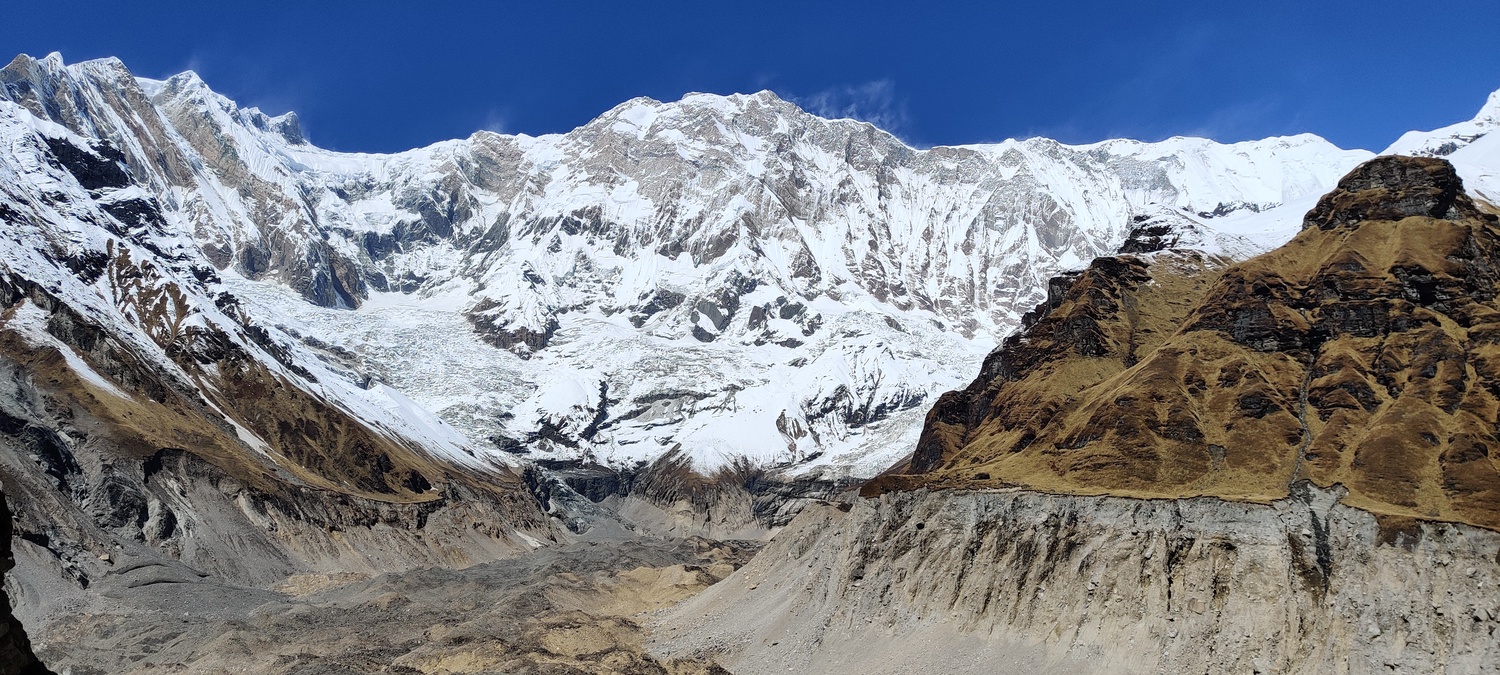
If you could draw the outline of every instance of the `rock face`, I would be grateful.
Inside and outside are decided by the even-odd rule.
[[[1161,500],[1053,495],[1027,491],[908,491],[807,509],[745,568],[661,616],[657,652],[669,656],[714,655],[734,673],[836,672],[1079,673],[1234,672],[1289,673],[1360,672],[1493,673],[1500,657],[1500,533],[1462,525],[1383,518],[1337,503],[1343,490],[1322,491],[1300,481],[1291,496],[1263,505],[1204,498]]]
[[[1305,219],[1306,226],[1327,230],[1339,227],[1351,228],[1370,220],[1397,221],[1414,216],[1453,220],[1481,217],[1451,164],[1441,159],[1387,156],[1365,163],[1339,181],[1336,190],[1321,200]]]
[[[12,614],[11,601],[3,586],[5,574],[15,567],[15,559],[10,547],[13,532],[12,515],[7,506],[4,495],[0,493],[0,611],[4,611],[0,618],[0,675],[50,675],[50,671],[37,660],[25,630],[20,621]]]
[[[1023,329],[990,355],[971,387],[941,396],[911,457],[861,488],[863,497],[806,509],[744,570],[664,615],[663,655],[716,654],[735,672],[835,671],[1082,672],[1493,672],[1500,661],[1500,469],[1492,459],[1500,378],[1491,372],[1500,236],[1497,219],[1466,195],[1450,164],[1440,159],[1382,156],[1355,169],[1310,211],[1300,234],[1277,250],[1238,264],[1182,249],[1097,258],[1085,271],[1059,278]],[[1177,234],[1142,227],[1140,251]]]
[[[49,283],[83,294],[73,268],[96,274],[122,254],[204,316],[246,314],[269,353],[314,372],[323,395],[378,417],[427,407],[467,441],[449,452],[504,465],[511,453],[633,470],[676,451],[705,473],[741,460],[830,478],[867,477],[889,465],[891,448],[908,446],[933,395],[972,378],[971,365],[1038,300],[1047,277],[1118,247],[1134,215],[1165,210],[1208,223],[1320,194],[1368,152],[1342,151],[1311,135],[1227,145],[1195,139],[1068,146],[1044,139],[919,151],[864,123],[816,118],[768,92],[734,96],[690,95],[677,102],[632,99],[570,133],[533,138],[487,133],[393,155],[334,154],[307,143],[292,115],[273,117],[234,104],[189,72],[163,81],[134,78],[117,59],[65,65],[56,57],[18,57],[0,71],[0,132],[16,150],[5,166],[5,208],[20,245],[3,247],[1,263],[15,275]]]
[[[1382,156],[1355,169],[1306,216],[1306,229],[1282,249],[1224,269],[1183,252],[1096,260],[1032,328],[1007,340],[968,389],[941,397],[911,459],[865,489],[867,494],[913,486],[1023,486],[1074,493],[1175,497],[1206,495],[1256,502],[1285,498],[1296,480],[1348,487],[1347,503],[1379,513],[1500,528],[1500,472],[1493,460],[1500,377],[1494,370],[1500,235],[1495,216],[1478,209],[1447,162],[1437,159]]]
[[[298,573],[395,571],[420,566],[464,566],[530,551],[562,535],[529,491],[517,462],[476,457],[462,436],[394,390],[356,378],[336,356],[320,358],[293,338],[247,313],[185,226],[181,185],[203,167],[186,159],[160,115],[131,115],[152,105],[128,73],[113,67],[84,68],[97,80],[89,87],[75,87],[27,67],[0,71],[5,96],[26,101],[71,126],[61,126],[0,100],[0,132],[10,143],[0,160],[0,366],[0,481],[16,507],[15,568],[7,588],[40,651],[57,647],[58,631],[104,588],[125,596],[156,584],[209,584],[249,592]]]

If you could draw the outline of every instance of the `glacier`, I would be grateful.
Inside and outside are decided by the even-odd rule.
[[[0,273],[42,284],[168,370],[176,369],[157,314],[137,311],[133,293],[177,303],[176,332],[201,323],[229,336],[291,384],[444,461],[474,467],[560,462],[631,468],[672,457],[706,473],[741,462],[800,476],[868,478],[909,451],[934,396],[972,379],[981,360],[1045,295],[1047,278],[1115,251],[1142,218],[1169,219],[1197,248],[1238,259],[1285,242],[1309,204],[1372,152],[1345,150],[1310,134],[1226,144],[1195,137],[1069,145],[1042,138],[920,150],[865,122],[815,117],[773,94],[690,94],[673,103],[633,98],[569,133],[533,137],[487,132],[394,154],[335,153],[308,143],[293,113],[272,117],[217,94],[191,71],[161,81],[135,77],[115,58],[67,64],[55,54],[39,59],[21,55],[0,71],[1,215],[6,223]],[[150,263],[150,283],[79,274],[89,260],[123,256]],[[1454,160],[1495,139],[1460,128]],[[213,388],[212,378],[178,373],[200,391]],[[227,403],[226,423],[248,428]]]

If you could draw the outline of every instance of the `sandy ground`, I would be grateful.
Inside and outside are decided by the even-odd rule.
[[[697,593],[743,564],[754,552],[749,546],[704,540],[640,538],[626,541],[582,542],[459,570],[434,568],[387,575],[346,574],[293,576],[269,591],[230,586],[159,565],[120,570],[95,584],[89,604],[55,616],[36,629],[41,657],[54,669],[80,675],[127,673],[275,673],[279,674],[388,673],[725,673],[702,659],[653,658],[640,648],[646,634],[637,620],[639,613],[659,609]]]

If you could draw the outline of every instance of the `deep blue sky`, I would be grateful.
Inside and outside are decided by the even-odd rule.
[[[921,3],[917,2],[820,3],[767,1],[619,2],[283,2],[260,7],[224,2],[47,2],[12,3],[0,28],[0,52],[62,53],[68,62],[117,55],[139,76],[161,77],[192,68],[220,93],[273,114],[295,109],[316,144],[347,151],[392,151],[463,136],[481,128],[533,134],[566,131],[633,96],[675,100],[687,91],[748,92],[769,88],[812,109],[870,118],[916,145],[967,143],[1040,135],[1081,143],[1122,136],[1154,141],[1172,135],[1202,135],[1225,141],[1311,131],[1346,147],[1381,149],[1407,129],[1436,127],[1471,117],[1500,80],[1500,1],[1154,1]]]

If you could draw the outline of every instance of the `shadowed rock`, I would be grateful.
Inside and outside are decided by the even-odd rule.
[[[0,675],[50,675],[50,671],[35,657],[25,630],[18,619],[11,614],[11,602],[3,587],[4,574],[14,568],[15,564],[11,549],[13,531],[11,514],[7,506],[4,495],[0,493],[0,611],[4,612],[0,619]]]

